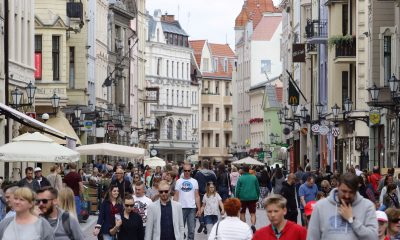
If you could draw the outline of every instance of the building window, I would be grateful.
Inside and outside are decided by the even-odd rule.
[[[230,96],[229,86],[229,82],[225,82],[225,96]]]
[[[164,35],[166,43],[167,45],[169,42],[168,37],[168,33],[165,33]]]
[[[384,36],[383,46],[384,48],[384,82],[386,87],[388,85],[388,81],[390,78],[392,73],[391,58],[392,57],[391,50],[391,36]]]
[[[179,46],[183,46],[183,37],[184,36],[180,35],[178,37],[178,44]]]
[[[182,140],[182,122],[179,120],[177,123],[176,129],[177,127],[176,139],[178,140]]]
[[[70,47],[69,50],[69,88],[73,89],[74,87],[75,89],[75,50],[74,52],[75,48],[74,47]]]
[[[204,141],[205,137],[203,132],[202,134],[201,139],[201,145],[204,149],[205,146]]]
[[[173,130],[173,123],[171,119],[169,119],[167,123],[167,138],[168,140],[172,140]]]
[[[189,76],[190,72],[189,67],[189,63],[187,63],[187,78],[189,81],[190,78],[190,74]]]
[[[219,81],[215,81],[215,94],[219,95]]]
[[[169,105],[169,89],[166,89],[166,105]]]
[[[224,58],[224,67],[223,65],[224,69],[224,72],[228,72],[228,59],[226,58]]]
[[[216,134],[215,137],[215,147],[217,147],[218,149],[219,145],[219,134]]]
[[[205,117],[204,112],[204,107],[202,107],[202,121],[204,121],[204,115]]]
[[[53,76],[53,80],[60,80],[60,36],[52,36],[52,64]]]
[[[167,60],[166,63],[166,77],[169,77],[169,60]]]
[[[210,122],[211,120],[211,111],[210,107],[207,108],[208,116],[207,120]]]
[[[209,133],[207,133],[207,147],[211,147],[211,134]]]
[[[35,80],[41,80],[42,78],[42,36],[40,35],[35,35]]]
[[[229,108],[225,108],[225,121],[229,121],[230,119],[230,109]]]
[[[187,107],[191,106],[190,105],[189,98],[189,91],[187,91],[186,94],[187,103]]]
[[[176,106],[180,105],[179,104],[179,90],[177,90],[176,93],[177,93],[176,96]]]
[[[184,104],[183,105],[184,97],[184,92],[182,89],[181,96],[181,104],[179,105],[183,106]]]
[[[261,73],[267,73],[267,74],[271,73],[271,60],[261,60]]]
[[[176,34],[174,34],[174,45],[178,45],[178,35]]]
[[[173,34],[169,33],[169,35],[168,33],[169,39],[168,43],[172,45],[173,45]]]
[[[171,93],[172,99],[171,104],[173,107],[174,103],[174,90],[172,90],[172,95]]]
[[[161,66],[161,60],[163,59],[159,58],[157,60],[157,76],[161,75],[160,74]]]
[[[171,67],[172,71],[171,74],[172,74],[171,76],[173,79],[174,75],[174,68],[175,64],[174,66],[174,61],[172,61],[172,69]]]
[[[215,121],[218,122],[219,120],[219,108],[216,108],[215,111]]]
[[[230,144],[228,143],[230,142],[229,139],[229,134],[227,133],[225,133],[225,147],[229,147]]]
[[[203,61],[203,71],[208,72],[209,70],[209,59],[207,58],[203,58],[202,63]]]
[[[218,60],[219,59],[215,58],[213,60],[213,68],[214,72],[218,72]]]
[[[181,78],[184,79],[184,64],[182,61],[181,68]]]

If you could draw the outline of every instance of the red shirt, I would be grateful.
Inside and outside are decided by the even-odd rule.
[[[289,221],[288,220],[281,232],[281,235],[279,239],[280,240],[306,240],[307,232],[305,228],[293,222]],[[278,239],[273,229],[271,224],[267,226],[256,231],[252,239],[255,240],[276,239]]]
[[[374,173],[369,177],[369,181],[373,187],[374,191],[377,192],[378,187],[380,179],[381,179],[381,175],[378,173]]]
[[[82,182],[82,179],[80,175],[76,172],[70,172],[64,177],[63,181],[65,184],[73,190],[75,196],[79,196],[80,191],[79,182]]]

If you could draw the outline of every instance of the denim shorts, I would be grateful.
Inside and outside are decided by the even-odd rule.
[[[207,224],[214,224],[218,222],[218,216],[216,215],[208,215],[204,216],[204,223]]]

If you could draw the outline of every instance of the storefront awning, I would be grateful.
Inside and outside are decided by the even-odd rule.
[[[47,125],[56,129],[63,133],[76,139],[76,145],[81,145],[81,142],[79,138],[73,128],[70,124],[68,120],[67,120],[62,112],[58,112],[56,117],[53,117],[49,119],[46,123]],[[53,136],[47,136],[49,137],[59,144],[65,145],[67,144],[65,139],[61,139]]]
[[[27,126],[48,134],[55,137],[69,141],[77,142],[77,137],[74,137],[60,131],[29,116],[25,115],[25,114],[14,109],[2,103],[0,103],[0,115],[5,115],[10,118],[11,118],[20,123]]]

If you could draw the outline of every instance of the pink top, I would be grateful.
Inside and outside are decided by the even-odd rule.
[[[238,179],[240,175],[238,172],[232,172],[231,174],[230,172],[230,176],[231,184],[232,186],[236,186]]]

